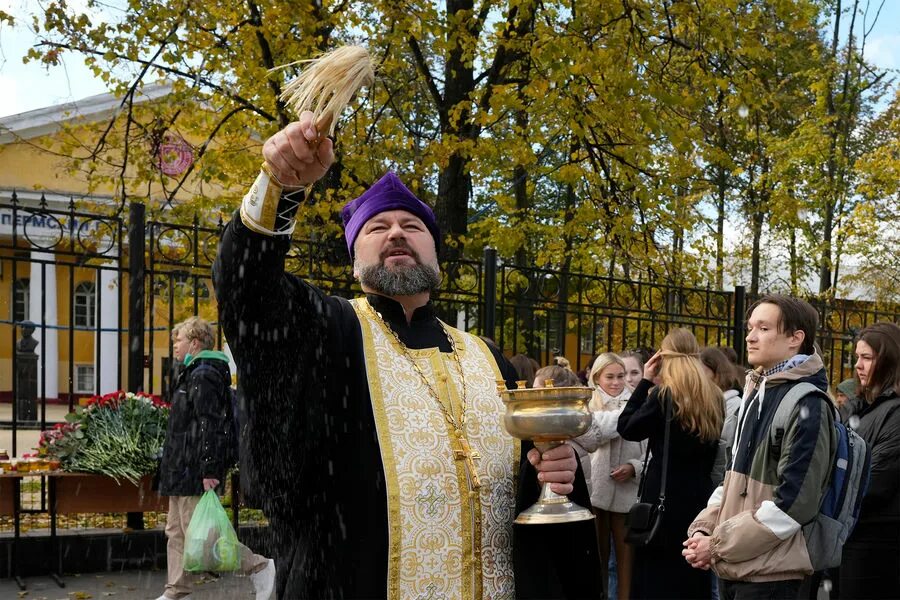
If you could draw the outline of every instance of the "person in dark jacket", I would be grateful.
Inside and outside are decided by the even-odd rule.
[[[900,326],[884,322],[871,325],[860,332],[856,346],[858,395],[862,401],[855,415],[850,418],[851,425],[867,443],[871,452],[871,466],[869,487],[861,508],[858,523],[844,547],[840,572],[840,597],[851,599],[863,598],[872,599],[900,598],[900,569],[897,564],[900,553]]]
[[[222,492],[226,472],[233,461],[235,440],[231,439],[232,409],[228,388],[231,382],[228,357],[223,353],[213,350],[214,337],[211,325],[200,317],[193,317],[174,326],[172,333],[174,359],[184,365],[174,384],[170,412],[159,475],[159,494],[170,497],[165,530],[167,538],[167,581],[164,594],[156,600],[175,600],[189,597],[191,590],[190,575],[183,571],[183,551],[186,532],[194,511],[203,493],[211,488]],[[247,546],[239,545],[240,573],[249,574],[258,600],[269,600],[274,589],[275,575],[274,561],[253,553]]]
[[[858,395],[858,385],[855,378],[851,378],[843,381],[837,385],[834,391],[835,404],[837,408],[841,423],[848,424],[850,417],[858,412],[861,407],[861,400]]]
[[[711,474],[717,454],[724,417],[724,406],[721,392],[705,374],[699,359],[699,346],[694,336],[687,329],[675,328],[663,339],[660,351],[644,365],[644,376],[630,397],[618,421],[618,432],[625,440],[638,441],[649,438],[651,458],[646,470],[640,502],[657,503],[661,493],[667,403],[672,403],[664,513],[659,533],[647,546],[639,547],[635,556],[631,598],[710,598],[711,582],[708,571],[694,569],[682,559],[681,550],[685,532],[697,513],[703,508],[714,487]],[[651,389],[657,374],[660,386]]]

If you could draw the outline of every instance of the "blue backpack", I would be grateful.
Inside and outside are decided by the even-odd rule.
[[[795,385],[783,398],[775,414],[770,432],[773,445],[778,437],[782,439],[788,423],[800,399],[808,395],[817,395],[831,407],[837,440],[837,446],[826,490],[821,502],[816,518],[802,527],[813,569],[817,571],[838,567],[841,562],[843,545],[853,530],[858,519],[861,505],[869,485],[871,454],[866,442],[853,430],[839,421],[836,410],[828,396],[816,386],[807,382],[802,382]]]

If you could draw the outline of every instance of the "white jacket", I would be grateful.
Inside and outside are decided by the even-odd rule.
[[[623,440],[617,432],[618,419],[631,393],[627,388],[618,397],[611,397],[598,387],[594,389],[590,407],[593,412],[593,421],[589,430],[581,436],[572,440],[577,453],[582,459],[582,467],[590,481],[591,501],[593,506],[603,510],[619,513],[626,513],[637,500],[638,487],[647,442],[634,442]],[[609,475],[615,468],[626,463],[631,464],[635,470],[635,477],[624,482],[618,482]],[[589,469],[585,465],[585,458],[581,456],[580,448],[590,452]]]

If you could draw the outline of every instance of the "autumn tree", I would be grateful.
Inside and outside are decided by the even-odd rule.
[[[360,96],[338,125],[335,166],[313,192],[316,202],[304,209],[299,236],[337,237],[336,209],[391,168],[434,208],[447,239],[445,258],[474,257],[488,244],[519,264],[684,285],[725,284],[728,223],[747,226],[751,289],[764,287],[766,247],[788,253],[790,288],[798,290],[810,255],[834,272],[850,235],[849,218],[859,212],[858,194],[881,194],[873,169],[865,177],[865,191],[857,174],[864,164],[875,164],[898,134],[888,126],[870,136],[872,102],[885,78],[864,61],[864,36],[852,35],[843,45],[823,35],[822,24],[843,11],[838,0],[672,2],[653,0],[621,2],[426,0],[390,2],[247,0],[243,2],[129,1],[97,14],[98,1],[79,13],[59,0],[49,2],[31,23],[37,42],[28,59],[54,66],[65,53],[81,56],[122,100],[120,110],[97,128],[73,127],[56,149],[95,188],[111,189],[122,206],[135,198],[147,203],[152,213],[187,219],[196,211],[230,211],[258,171],[262,141],[294,118],[279,99],[283,85],[303,67],[295,62],[342,44],[365,43],[379,68],[377,84]],[[175,137],[191,143],[196,157],[190,171],[174,178],[159,172],[159,150]],[[141,102],[141,91],[155,96]]]

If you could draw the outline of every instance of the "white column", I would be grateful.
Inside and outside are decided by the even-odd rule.
[[[57,317],[57,286],[55,264],[55,256],[50,253],[33,250],[31,254],[29,293],[29,320],[35,323],[37,327],[33,336],[39,343],[35,350],[38,355],[38,398],[57,399],[59,395],[59,363]],[[47,264],[42,264],[33,261],[42,261]]]
[[[96,309],[98,313],[96,317],[100,327],[99,340],[97,344],[99,363],[94,367],[100,369],[100,395],[119,390],[119,361],[118,357],[119,341],[119,280],[116,262],[108,262],[98,272],[97,298]]]

